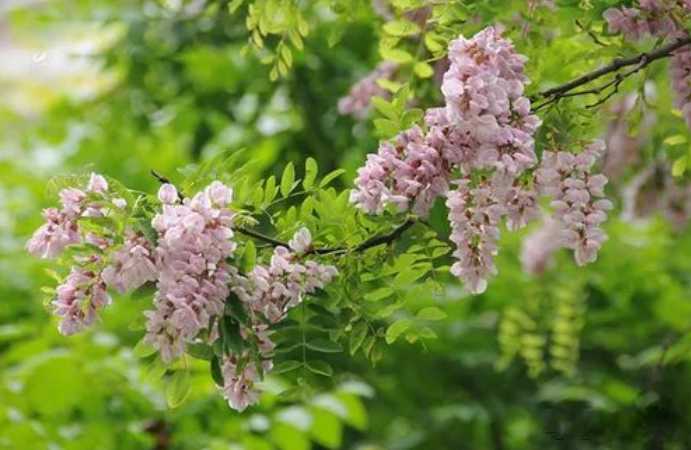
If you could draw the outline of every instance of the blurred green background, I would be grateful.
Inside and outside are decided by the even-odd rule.
[[[40,210],[53,201],[44,194],[47,181],[56,174],[94,170],[117,178],[132,189],[151,190],[157,186],[150,169],[175,177],[177,169],[226,150],[247,149],[260,175],[279,174],[289,160],[300,166],[309,155],[326,171],[341,167],[347,170],[340,187],[346,189],[357,168],[378,143],[369,120],[360,122],[338,114],[337,101],[379,61],[377,48],[382,21],[367,4],[347,19],[318,4],[309,10],[311,33],[286,77],[271,82],[268,69],[254,53],[240,54],[247,40],[244,6],[231,15],[226,1],[4,0],[0,2],[0,425],[0,449],[210,449],[285,450],[322,449],[691,449],[691,365],[689,361],[691,302],[691,234],[676,231],[659,216],[633,224],[613,218],[606,227],[611,237],[594,265],[578,269],[568,255],[560,254],[556,266],[540,277],[526,275],[518,262],[522,234],[504,235],[498,275],[485,295],[472,299],[455,283],[442,293],[426,292],[449,316],[433,326],[439,338],[422,347],[401,341],[386,349],[376,368],[360,357],[335,356],[333,379],[314,388],[312,397],[292,402],[279,398],[283,380],[270,377],[262,403],[240,415],[228,408],[217,394],[205,365],[193,368],[193,396],[177,410],[167,409],[162,383],[131,351],[141,334],[129,326],[146,304],[119,297],[92,331],[66,339],[58,334],[55,321],[46,311],[41,286],[52,284],[44,263],[27,255],[22,246],[40,222]],[[558,2],[558,12],[545,11],[534,16],[535,28],[518,39],[513,16],[526,13],[525,2],[478,1],[472,19],[457,31],[469,34],[496,20],[506,24],[520,51],[531,57],[529,72],[540,83],[563,81],[591,66],[597,58],[615,55],[621,47],[592,51],[593,43],[573,25],[573,16],[596,24],[606,4],[583,8],[583,2]],[[603,121],[569,103],[546,119],[545,129],[570,129],[589,137],[603,133]],[[678,151],[662,143],[670,135],[688,136],[680,119],[661,123],[651,134],[645,157]],[[645,76],[658,82],[660,110],[668,114],[669,101],[662,63]],[[431,83],[418,91],[424,107],[438,103],[439,92]],[[337,24],[343,31],[338,45],[329,47],[330,33]],[[634,80],[624,87],[632,91],[639,87]],[[443,222],[443,209],[431,221]],[[544,37],[548,28],[557,38]]]

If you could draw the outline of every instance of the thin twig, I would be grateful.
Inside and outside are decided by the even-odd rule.
[[[687,45],[691,44],[691,36],[686,36],[653,50],[636,55],[631,57],[614,59],[611,63],[599,69],[581,76],[571,81],[536,94],[531,97],[531,100],[546,99],[538,108],[541,108],[562,98],[600,93],[607,87],[620,84],[624,78],[631,76],[656,60],[669,57],[678,49]],[[575,89],[612,73],[618,73],[623,67],[636,66],[634,69],[619,75],[619,77],[598,88],[572,92]]]

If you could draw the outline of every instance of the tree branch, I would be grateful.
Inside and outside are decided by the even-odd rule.
[[[673,52],[684,46],[691,44],[691,36],[685,36],[658,48],[632,57],[614,59],[611,63],[599,69],[581,76],[571,81],[536,94],[532,96],[531,100],[545,99],[545,102],[536,107],[536,110],[541,108],[550,103],[556,102],[562,98],[581,95],[598,94],[608,87],[613,85],[618,86],[625,78],[634,74],[658,59],[666,58],[671,56]],[[598,88],[572,92],[575,89],[612,73],[617,73],[615,80],[609,82]],[[629,66],[635,66],[633,69],[620,75],[619,70]]]
[[[305,252],[306,255],[312,254],[319,255],[338,254],[356,252],[361,252],[377,246],[391,243],[400,237],[403,233],[414,225],[417,221],[413,219],[409,219],[386,235],[378,236],[373,236],[353,247],[313,247]],[[233,229],[239,233],[263,242],[269,244],[274,247],[282,246],[287,248],[290,244],[245,227],[234,227]],[[155,170],[150,170],[151,174],[160,184],[171,184],[170,180],[156,172]],[[185,198],[182,193],[178,192],[178,196],[181,202]]]

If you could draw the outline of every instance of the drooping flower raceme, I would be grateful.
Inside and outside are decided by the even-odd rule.
[[[104,281],[108,286],[121,293],[127,292],[137,288],[149,281],[155,281],[158,273],[155,264],[154,249],[153,251],[151,244],[142,236],[129,230],[122,246],[118,249],[112,252],[110,256],[110,264],[102,271],[102,277]]]
[[[600,226],[606,218],[606,211],[612,208],[611,202],[604,198],[603,189],[608,180],[603,174],[591,174],[592,167],[604,149],[604,144],[600,141],[588,146],[580,155],[562,151],[544,153],[543,166],[537,171],[537,181],[543,192],[553,198],[550,204],[555,210],[556,218],[563,227],[561,231],[561,243],[564,247],[573,249],[576,262],[581,266],[595,260],[601,245],[607,238]]]
[[[386,205],[394,205],[398,211],[403,212],[411,208],[413,213],[423,216],[427,215],[435,199],[447,191],[451,165],[442,156],[443,140],[431,135],[426,136],[420,127],[415,126],[397,136],[394,142],[382,141],[378,154],[369,154],[366,165],[358,170],[357,187],[351,193],[351,201],[367,212],[373,214],[381,214]]]
[[[552,256],[561,245],[559,233],[561,229],[557,222],[549,216],[545,215],[542,218],[542,223],[540,227],[534,230],[523,240],[520,255],[520,259],[523,269],[527,273],[537,275],[544,273],[549,267],[552,261]]]
[[[161,213],[154,217],[152,224],[158,235],[156,258],[158,276],[157,291],[154,298],[155,310],[147,312],[147,339],[161,354],[165,361],[170,361],[183,353],[186,347],[203,329],[207,329],[211,318],[220,314],[229,291],[228,286],[230,279],[226,258],[232,257],[235,248],[231,226],[234,214],[228,209],[232,194],[231,190],[217,181],[203,191],[179,204],[175,203],[178,195],[171,195],[170,188],[162,187],[158,198],[168,201],[173,199],[173,203],[165,203]]]
[[[469,39],[460,37],[450,43],[449,54],[450,66],[443,79],[442,90],[446,102],[445,107],[428,109],[425,116],[426,130],[416,126],[400,133],[392,142],[381,141],[378,153],[368,155],[367,163],[359,171],[350,200],[364,211],[373,214],[381,214],[387,205],[394,205],[397,211],[426,216],[437,197],[446,194],[452,231],[451,240],[458,246],[454,254],[459,261],[453,265],[452,272],[461,279],[473,294],[485,291],[488,277],[495,274],[494,256],[498,251],[499,227],[502,217],[506,216],[507,229],[514,230],[524,227],[537,216],[538,195],[533,186],[531,172],[538,163],[534,148],[534,135],[541,122],[531,111],[530,101],[523,93],[528,80],[524,72],[526,58],[516,53],[510,41],[503,38],[495,28],[489,27]],[[449,190],[449,183],[458,187]]]
[[[358,119],[364,119],[367,115],[370,109],[371,103],[373,97],[379,97],[386,98],[390,95],[388,91],[380,87],[377,80],[382,79],[391,79],[398,69],[398,64],[388,61],[384,61],[377,66],[373,71],[354,85],[348,94],[340,99],[338,105],[338,110],[341,115],[352,115]]]
[[[310,261],[301,261],[301,255],[311,248],[311,236],[308,229],[302,227],[290,241],[290,249],[280,246],[275,249],[268,267],[258,265],[246,276],[240,275],[236,269],[232,271],[232,291],[247,307],[253,322],[253,330],[258,342],[258,346],[262,359],[260,368],[257,364],[248,364],[238,373],[239,355],[230,355],[225,358],[223,364],[223,375],[224,379],[223,394],[233,409],[241,410],[257,401],[259,393],[254,385],[261,379],[260,370],[266,372],[272,369],[271,352],[274,347],[264,321],[274,324],[283,319],[290,308],[298,305],[306,294],[311,294],[329,284],[337,272],[335,267]]]
[[[446,106],[427,110],[424,129],[417,126],[402,132],[391,142],[382,141],[378,153],[368,155],[367,163],[359,170],[355,188],[351,193],[351,201],[364,211],[373,214],[382,214],[387,205],[394,205],[398,212],[410,212],[425,217],[437,196],[445,194],[452,231],[449,239],[457,245],[454,255],[457,260],[450,271],[466,284],[470,293],[481,293],[486,289],[488,278],[498,272],[493,258],[497,255],[501,221],[504,216],[508,230],[519,230],[538,217],[539,195],[553,195],[561,244],[575,250],[578,264],[593,261],[606,236],[599,226],[606,217],[605,212],[611,205],[602,198],[606,177],[590,173],[600,149],[593,145],[579,155],[558,151],[558,162],[552,151],[545,152],[541,164],[534,150],[534,135],[541,122],[531,111],[531,102],[523,93],[528,82],[524,69],[527,58],[516,53],[510,41],[502,37],[497,28],[489,27],[469,39],[461,37],[451,42],[449,49],[450,66],[443,79],[442,90]]]
[[[325,287],[337,273],[336,268],[307,259],[312,250],[311,232],[305,228],[298,230],[287,246],[275,247],[269,266],[258,264],[246,275],[232,265],[236,245],[232,228],[235,214],[230,208],[232,190],[217,181],[191,198],[183,198],[171,184],[163,184],[159,190],[160,209],[151,222],[152,243],[142,233],[141,217],[129,224],[130,211],[125,211],[127,200],[112,197],[104,177],[93,174],[85,189],[67,188],[60,192],[62,209],[48,209],[44,215],[47,221],[26,244],[29,250],[44,257],[55,257],[69,246],[81,246],[75,253],[69,275],[57,289],[53,303],[55,314],[61,317],[59,329],[62,334],[74,334],[95,323],[100,310],[111,302],[108,288],[124,294],[148,282],[157,282],[151,310],[144,313],[147,319],[145,339],[159,352],[164,362],[169,362],[183,354],[191,342],[212,345],[222,336],[220,323],[228,320],[226,309],[228,302],[239,302],[248,322],[234,324],[244,342],[242,351],[224,347],[222,355],[218,355],[223,384],[222,393],[233,409],[242,410],[259,399],[256,385],[271,368],[274,345],[270,338],[269,326],[283,319],[290,308],[300,303],[305,296]]]
[[[93,202],[90,198],[107,200],[108,183],[102,175],[92,173],[85,189],[67,188],[60,190],[61,211],[51,207],[44,212],[45,224],[38,229],[27,243],[27,250],[44,258],[53,258],[58,256],[69,246],[85,242],[105,251],[111,242],[106,238],[101,238],[83,231],[78,223],[81,218],[102,216],[105,212],[100,204]],[[76,333],[93,324],[97,317],[98,311],[111,303],[102,274],[104,267],[104,260],[102,256],[95,254],[88,257],[75,256],[69,274],[63,283],[56,288],[56,296],[52,304],[55,314],[61,318],[58,328],[61,333],[67,335]]]
[[[452,230],[450,239],[457,247],[453,255],[459,260],[451,267],[451,273],[458,277],[464,282],[471,293],[478,294],[486,290],[488,277],[497,273],[494,258],[498,251],[497,243],[500,235],[499,225],[504,209],[494,201],[489,186],[481,186],[471,188],[469,180],[464,179],[457,182],[459,187],[447,195],[447,203]]]

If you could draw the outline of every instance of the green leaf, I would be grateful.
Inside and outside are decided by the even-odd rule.
[[[290,193],[294,187],[295,177],[295,171],[293,163],[289,162],[285,168],[281,179],[281,183],[280,190],[283,197],[287,197]]]
[[[371,100],[377,110],[383,115],[393,121],[397,121],[399,116],[398,112],[393,104],[380,97],[374,96]]]
[[[378,118],[373,121],[377,132],[379,136],[384,137],[390,137],[396,135],[400,130],[400,128],[397,121],[393,121],[389,119]]]
[[[248,318],[247,313],[244,307],[243,303],[235,294],[231,293],[226,300],[226,314],[234,319],[241,324],[247,324]]]
[[[400,319],[389,326],[386,332],[385,339],[387,344],[391,344],[395,342],[401,334],[407,330],[412,324],[412,321],[409,319]]]
[[[145,299],[152,299],[154,294],[157,290],[156,283],[152,282],[147,282],[141,286],[130,293],[130,298],[134,300]]]
[[[319,185],[319,188],[323,188],[330,184],[331,182],[344,173],[345,173],[345,169],[337,169],[326,175],[321,181]]]
[[[448,315],[438,307],[425,307],[420,310],[415,318],[422,320],[436,321],[445,319]]]
[[[169,379],[165,389],[167,403],[170,408],[176,408],[184,403],[190,392],[190,374],[188,370],[182,370],[174,373]]]
[[[304,435],[301,431],[292,426],[280,422],[272,425],[270,429],[270,434],[273,441],[280,450],[309,450],[311,446],[308,437]]]
[[[144,339],[141,339],[135,346],[133,350],[134,356],[138,358],[145,358],[153,354],[157,351],[153,346]]]
[[[437,338],[437,334],[431,329],[427,327],[422,327],[418,333],[419,338],[430,339],[435,339]]]
[[[317,163],[315,159],[311,157],[308,157],[305,163],[305,176],[303,182],[303,187],[306,191],[313,187],[316,178],[318,173],[318,167]]]
[[[312,408],[312,413],[313,421],[310,431],[311,435],[315,442],[327,448],[336,450],[341,447],[341,443],[343,428],[342,424],[338,417],[331,413],[321,409]]]
[[[310,371],[316,374],[331,377],[333,373],[331,366],[327,363],[323,361],[319,360],[315,360],[311,361],[306,361],[306,368]]]
[[[413,267],[408,267],[402,271],[397,274],[394,278],[393,283],[396,286],[400,286],[409,284],[414,282],[425,276],[429,271],[425,268],[422,269]]]
[[[324,339],[312,339],[306,343],[307,348],[318,352],[327,353],[338,353],[343,351],[342,347],[339,343]]]
[[[407,20],[397,20],[385,23],[383,27],[384,32],[392,36],[399,37],[404,37],[416,35],[421,32],[420,26],[411,21]]]
[[[154,382],[160,380],[167,372],[168,367],[159,356],[147,367],[144,377],[147,381]]]
[[[241,354],[244,346],[244,341],[241,335],[238,322],[227,316],[221,317],[221,331],[225,349],[229,352],[236,354]]]
[[[672,168],[672,174],[674,177],[678,177],[684,174],[686,170],[688,161],[688,157],[687,156],[683,156],[674,161]]]
[[[685,143],[687,140],[686,136],[679,134],[681,135],[675,135],[665,138],[663,142],[666,145],[673,146]]]
[[[364,295],[365,300],[375,302],[382,300],[390,296],[394,293],[393,289],[389,287],[381,287]]]
[[[380,53],[383,59],[402,64],[410,63],[414,60],[413,56],[408,52],[402,49],[392,48],[380,47]]]
[[[376,80],[378,86],[392,93],[394,93],[399,90],[402,86],[402,84],[385,78],[380,78]]]
[[[278,191],[276,185],[276,179],[273,175],[268,178],[265,185],[264,202],[267,203],[273,201]]]
[[[211,360],[210,365],[210,371],[213,379],[216,385],[220,386],[224,386],[224,378],[222,372],[221,366],[218,357],[214,355]]]
[[[364,320],[357,323],[353,328],[350,334],[349,342],[349,346],[350,354],[354,355],[356,351],[360,348],[367,336],[368,328],[367,321],[366,323]]]
[[[403,129],[404,128],[409,128],[413,125],[421,120],[424,116],[424,110],[417,108],[405,111],[401,119]]]
[[[245,272],[249,272],[255,266],[257,253],[256,247],[253,241],[250,239],[245,242],[243,257],[243,262],[242,266]]]
[[[424,62],[419,62],[415,64],[413,69],[415,74],[420,78],[424,78],[423,79],[432,77],[434,75],[434,71],[433,67],[429,64]]]
[[[272,370],[271,373],[275,374],[279,374],[289,372],[297,369],[302,367],[302,362],[294,360],[289,360],[285,361],[282,361],[276,364]]]
[[[242,4],[243,4],[244,0],[233,0],[229,3],[228,8],[229,6],[229,12],[232,14],[236,12]]]
[[[213,350],[209,345],[203,344],[189,344],[187,347],[187,353],[191,356],[196,359],[210,361],[214,355]]]

